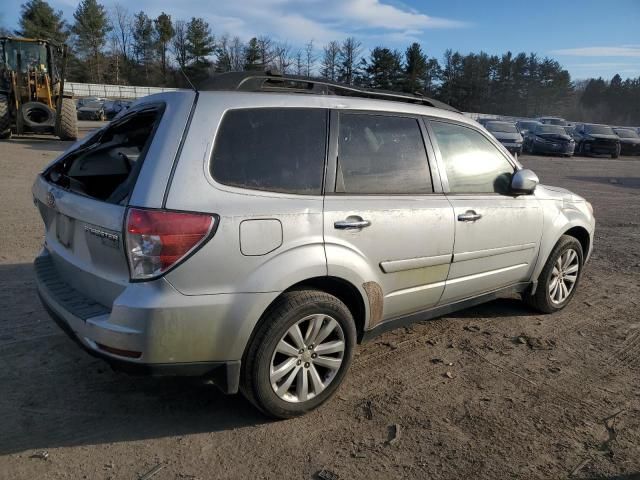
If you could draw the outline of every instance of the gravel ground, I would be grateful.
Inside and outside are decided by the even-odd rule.
[[[302,418],[277,422],[266,420],[240,396],[224,396],[211,386],[184,379],[135,378],[113,372],[103,363],[85,354],[52,323],[37,300],[31,263],[42,241],[42,224],[31,201],[30,186],[36,174],[68,144],[43,137],[28,137],[0,143],[0,204],[4,206],[0,218],[0,479],[44,478],[135,479],[149,472],[154,480],[228,478],[640,478],[640,159],[521,157],[522,163],[536,171],[544,183],[566,187],[588,198],[594,205],[598,223],[593,256],[573,302],[561,313],[546,317],[530,311],[513,298],[502,299],[443,318],[390,332],[359,348],[355,362],[342,388],[327,406]]]

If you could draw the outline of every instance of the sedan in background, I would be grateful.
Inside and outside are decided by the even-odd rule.
[[[609,155],[613,158],[618,158],[620,151],[620,139],[610,126],[597,124],[578,124],[574,129],[573,137],[576,143],[576,154],[584,155],[599,154],[604,154]]]
[[[539,117],[537,120],[541,123],[550,125],[565,126],[568,124],[566,120],[562,118],[558,117]]]
[[[568,157],[572,156],[574,152],[575,143],[572,137],[568,134],[563,126],[547,124],[539,124],[532,130],[530,130],[526,136],[524,144],[524,150],[530,153],[551,154],[560,155]]]
[[[484,126],[511,154],[521,154],[523,149],[523,138],[514,122],[496,121],[487,121]]]
[[[631,127],[627,128],[613,128],[615,134],[619,137],[620,141],[620,154],[625,155],[640,155],[640,136],[636,130]]]
[[[102,121],[106,120],[106,116],[104,107],[105,101],[100,99],[88,101],[85,100],[78,103],[77,114],[77,118],[80,120],[97,120]]]
[[[541,124],[541,123],[535,120],[521,120],[515,123],[518,129],[523,137],[526,137],[529,131],[533,130],[536,126]]]

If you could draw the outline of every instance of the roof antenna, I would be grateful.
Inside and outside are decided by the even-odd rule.
[[[184,77],[194,92],[199,93],[197,89],[192,82],[185,72],[180,64],[178,64],[179,69],[181,73]]]

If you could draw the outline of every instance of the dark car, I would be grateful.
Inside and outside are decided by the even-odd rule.
[[[510,152],[513,154],[521,154],[523,146],[523,138],[514,122],[498,121],[487,121],[484,125],[487,130]]]
[[[565,119],[558,117],[539,117],[537,120],[541,123],[550,125],[567,126],[567,122]]]
[[[520,132],[523,137],[526,136],[529,131],[533,130],[536,126],[541,124],[541,123],[535,120],[521,120],[515,123]]]
[[[115,100],[113,101],[106,101],[104,105],[105,116],[107,120],[111,120],[115,117],[120,113],[128,109],[132,102],[123,100]]]
[[[576,143],[575,152],[580,155],[603,154],[609,155],[613,158],[618,158],[620,151],[620,139],[615,133],[611,127],[606,125],[592,124],[578,124],[574,129],[573,137]]]
[[[538,124],[534,129],[529,131],[526,136],[524,146],[524,150],[530,153],[553,154],[570,157],[574,152],[575,143],[572,137],[568,134],[563,126],[547,124]]]
[[[77,118],[80,120],[98,120],[102,121],[106,120],[106,116],[104,107],[105,101],[100,99],[88,101],[83,101],[78,103],[77,114]]]
[[[629,128],[615,128],[613,129],[616,134],[620,140],[620,154],[625,155],[640,155],[640,136],[636,130],[631,127]]]

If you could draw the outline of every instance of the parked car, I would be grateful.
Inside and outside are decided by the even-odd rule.
[[[77,110],[77,118],[80,120],[97,120],[102,121],[106,120],[105,108],[104,107],[105,101],[101,99],[85,100],[79,102]]]
[[[573,135],[576,143],[575,152],[580,155],[601,154],[606,154],[611,156],[611,158],[618,158],[620,151],[620,139],[609,126],[596,124],[579,124],[574,128]]]
[[[558,117],[540,117],[536,120],[541,123],[545,124],[561,126],[567,126],[567,122],[565,119]]]
[[[558,312],[571,301],[591,253],[595,222],[589,202],[565,189],[539,185],[537,176],[514,160],[487,131],[449,106],[423,97],[364,90],[327,82],[246,72],[220,75],[196,92],[184,90],[148,96],[138,101],[125,115],[77,143],[39,174],[33,186],[34,201],[44,221],[46,241],[35,262],[37,291],[53,319],[86,350],[121,370],[155,374],[204,376],[228,393],[243,392],[260,410],[275,418],[298,416],[324,403],[336,392],[350,366],[357,344],[392,328],[435,317],[517,291],[538,312]]]
[[[516,121],[516,126],[520,132],[523,137],[526,137],[527,133],[531,130],[536,126],[540,124],[540,122],[533,120],[521,120],[517,122]]]
[[[620,154],[625,155],[640,155],[640,136],[637,131],[632,128],[627,128],[622,127],[618,128],[613,128],[613,130],[619,138],[620,142]]]
[[[523,138],[515,123],[502,121],[490,121],[485,123],[485,127],[507,150],[513,154],[522,154]]]
[[[130,106],[132,102],[124,100],[115,100],[111,101],[106,101],[104,105],[105,116],[107,120],[111,120],[115,117],[120,113],[126,111]]]
[[[534,129],[529,131],[525,138],[524,145],[524,150],[529,153],[536,154],[549,154],[560,155],[568,157],[572,156],[574,152],[575,143],[571,135],[567,134],[565,127],[549,124],[537,124]]]

